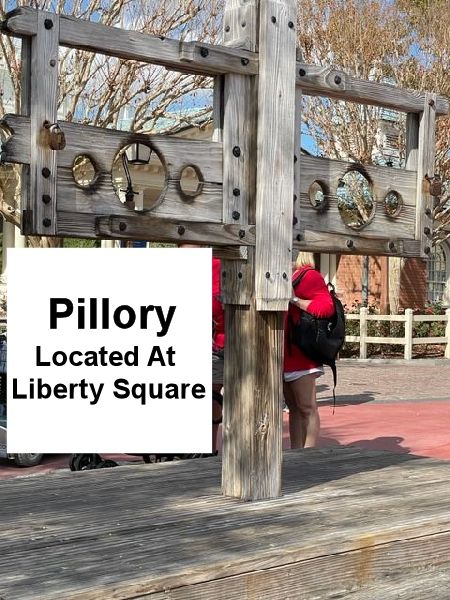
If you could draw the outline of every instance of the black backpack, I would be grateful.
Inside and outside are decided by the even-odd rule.
[[[291,315],[289,315],[289,348],[291,343],[297,345],[304,354],[319,364],[329,365],[333,373],[334,387],[337,385],[336,358],[345,341],[345,315],[343,305],[336,295],[334,286],[328,282],[328,288],[334,304],[335,311],[333,316],[329,318],[319,318],[301,309],[301,318],[298,323],[294,322]],[[310,268],[304,270],[293,282],[294,290],[306,273],[314,269]],[[335,389],[333,390],[333,397],[335,403]]]

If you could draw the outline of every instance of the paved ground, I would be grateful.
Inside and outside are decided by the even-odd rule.
[[[360,363],[341,361],[338,368],[337,404],[333,415],[331,395],[332,377],[329,371],[318,383],[318,395],[322,425],[320,445],[354,445],[372,449],[382,449],[396,452],[409,453],[439,458],[450,459],[450,361],[430,360],[382,364],[376,363]],[[55,469],[68,468],[68,456],[47,456],[41,466],[27,469],[20,469],[0,459],[0,478],[27,476]],[[106,455],[120,461],[140,461],[138,457],[122,455]],[[284,447],[289,447],[287,428],[288,414],[284,413],[285,428]]]

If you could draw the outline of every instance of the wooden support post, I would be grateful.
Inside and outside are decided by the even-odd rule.
[[[57,118],[58,84],[59,19],[54,13],[39,11],[37,15],[37,32],[31,42],[31,96],[32,100],[30,108],[31,124],[31,156],[29,205],[24,208],[22,226],[23,233],[33,232],[42,235],[56,235],[56,172],[57,166],[56,151],[52,150],[48,143],[48,130],[44,125],[56,123]]]
[[[367,323],[368,307],[361,307],[360,310],[360,359],[367,359]]]
[[[412,360],[412,349],[413,345],[412,341],[413,335],[413,310],[409,308],[405,310],[405,337],[404,356],[405,360]]]
[[[248,500],[271,498],[281,495],[282,423],[281,401],[282,395],[282,378],[283,314],[279,312],[259,312],[254,291],[255,248],[248,248],[247,261],[224,261],[222,283],[226,318],[225,379],[224,383],[223,466],[222,482],[224,494]],[[293,177],[293,108],[282,100],[281,106],[290,111],[291,127],[286,127],[287,115],[283,114],[283,127],[270,139],[258,138],[258,142],[271,143],[271,149],[259,152],[261,166],[270,159],[274,161],[264,175],[270,181],[280,157],[283,165],[287,162],[285,151],[278,146],[286,144],[289,157],[289,166],[281,179],[289,181],[291,193],[276,195],[279,190],[268,184],[263,191],[264,201],[272,207],[265,216],[257,206],[261,199],[256,200],[256,166],[257,160],[256,131],[267,122],[267,115],[257,123],[256,103],[258,95],[258,82],[256,78],[226,75],[224,86],[224,114],[223,137],[224,169],[223,179],[224,199],[224,221],[238,223],[258,222],[257,209],[262,226],[280,232],[280,221],[286,244],[282,255],[285,260],[283,271],[289,276],[284,280],[278,267],[272,281],[284,281],[286,299],[290,295]],[[286,6],[294,4],[293,0],[268,3],[259,19],[257,12],[259,3],[255,0],[228,0],[224,17],[225,39],[227,44],[245,45],[246,49],[257,50],[258,22],[265,39],[265,55],[279,55],[279,47],[274,45],[270,51],[268,44],[280,44],[280,26],[284,36],[292,39],[292,67],[289,87],[295,93],[295,31],[289,27],[289,20],[296,24],[295,10],[286,11]],[[275,106],[279,94],[284,95],[286,81],[274,83],[278,76],[278,63],[270,78],[266,70],[264,87],[259,83],[259,94],[263,88],[266,102],[271,98]],[[264,244],[264,256],[268,258],[277,255],[278,236],[269,236],[258,245]],[[273,205],[280,209],[284,200],[290,215],[283,220],[278,213],[275,221]],[[274,35],[268,38],[266,34],[269,25],[274,29]],[[283,63],[283,77],[288,77]],[[265,187],[262,177],[259,188]],[[285,226],[289,220],[289,231]]]
[[[446,359],[450,358],[450,309],[446,309],[445,313],[446,317],[446,319],[445,336],[447,340],[446,345],[444,356]]]

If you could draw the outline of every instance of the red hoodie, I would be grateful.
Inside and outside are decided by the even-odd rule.
[[[221,263],[220,259],[213,257],[212,262],[212,311],[214,326],[213,350],[220,350],[224,348],[225,335],[224,334],[224,312],[221,300]]]
[[[325,282],[321,274],[310,266],[304,266],[295,271],[292,277],[292,281],[299,276],[303,271],[308,270],[294,290],[296,296],[302,299],[311,300],[308,310],[312,314],[318,317],[329,317],[333,315],[334,311],[334,304]],[[300,318],[300,309],[290,302],[285,321],[284,350],[284,372],[290,372],[311,369],[320,365],[308,358],[294,343],[289,344],[288,319],[289,314],[296,324]]]

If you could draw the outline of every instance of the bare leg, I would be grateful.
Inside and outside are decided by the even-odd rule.
[[[295,396],[290,383],[284,382],[283,390],[286,403],[289,409],[289,431],[291,448],[302,448],[304,439],[301,415],[296,402]]]
[[[212,430],[212,452],[214,453],[218,450],[217,445],[217,440],[219,427],[219,423],[216,422],[222,418],[222,407],[217,401],[213,399],[212,404],[212,417],[213,421]],[[222,384],[213,383],[213,391],[219,393],[221,392]]]
[[[313,447],[317,445],[320,429],[320,419],[316,399],[316,378],[315,374],[310,374],[288,383],[289,389],[288,396],[285,397],[291,413],[290,401],[294,406],[293,417],[301,423],[300,427],[293,424],[294,438],[291,433],[291,447]],[[301,439],[299,439],[298,432],[301,431]]]

